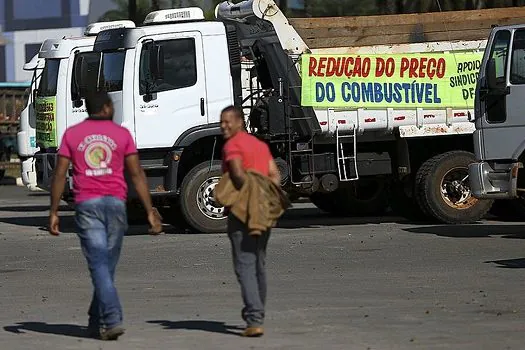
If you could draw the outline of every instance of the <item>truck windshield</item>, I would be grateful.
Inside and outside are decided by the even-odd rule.
[[[521,85],[525,84],[525,30],[517,30],[514,35],[512,49],[512,54],[510,82],[516,85]]]
[[[38,96],[46,97],[55,96],[57,92],[57,86],[59,67],[60,63],[60,59],[47,59],[43,70],[38,89]]]
[[[95,89],[99,90],[103,89],[108,92],[121,91],[123,86],[123,80],[125,56],[125,51],[119,51],[115,52],[108,52],[102,53],[94,52],[90,52],[79,54],[75,59],[72,81],[72,98],[85,97],[87,91]]]

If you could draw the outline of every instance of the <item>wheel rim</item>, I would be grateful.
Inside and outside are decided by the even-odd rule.
[[[476,204],[478,200],[473,196],[468,182],[468,168],[464,167],[458,167],[450,170],[444,175],[441,182],[440,191],[442,197],[446,204],[455,209],[467,209]]]
[[[208,218],[214,220],[220,220],[224,218],[224,214],[225,208],[217,203],[214,197],[213,193],[216,186],[220,182],[220,177],[212,177],[205,180],[199,187],[197,194],[197,205],[201,213]]]

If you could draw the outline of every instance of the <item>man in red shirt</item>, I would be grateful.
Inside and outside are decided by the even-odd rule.
[[[148,215],[148,220],[152,227],[151,233],[159,233],[162,229],[160,219],[153,209],[148,187],[144,173],[140,166],[137,149],[129,131],[113,122],[113,107],[110,97],[104,92],[98,92],[86,98],[86,106],[89,116],[86,120],[66,130],[61,143],[51,191],[51,203],[49,223],[51,235],[59,236],[59,225],[58,208],[63,192],[70,161],[73,165],[73,183],[75,198],[75,220],[79,230],[78,234],[83,252],[86,258],[91,275],[94,291],[89,311],[89,321],[88,330],[91,336],[99,337],[103,340],[115,340],[125,332],[122,326],[122,309],[114,283],[114,276],[121,249],[123,237],[128,229],[126,207],[127,186],[124,176],[124,169],[128,170],[134,185]]]
[[[242,222],[230,213],[228,217],[228,233],[231,244],[235,273],[240,284],[244,307],[241,315],[248,325],[242,335],[252,337],[263,336],[263,327],[267,287],[265,266],[266,250],[270,234],[270,229],[259,236],[250,235],[247,225]],[[270,178],[272,182],[279,186],[281,181],[279,171],[267,144],[244,131],[244,118],[242,110],[235,106],[231,106],[224,109],[221,114],[221,129],[226,140],[223,150],[223,172],[228,172],[235,188],[240,191],[245,181],[247,170],[255,171]]]

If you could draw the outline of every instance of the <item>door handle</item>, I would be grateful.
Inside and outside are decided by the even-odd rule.
[[[201,98],[200,101],[200,106],[201,116],[205,116],[205,102],[204,98]]]

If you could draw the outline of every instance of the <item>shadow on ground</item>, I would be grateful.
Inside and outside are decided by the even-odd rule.
[[[241,332],[244,328],[237,326],[226,325],[224,322],[210,321],[196,320],[178,321],[156,320],[148,321],[146,323],[155,324],[159,324],[167,330],[194,330],[215,333],[240,336]]]
[[[286,212],[284,216],[278,221],[277,228],[286,229],[313,228],[349,225],[359,225],[389,223],[409,223],[405,219],[391,216],[351,217],[338,217],[327,214],[316,208],[292,208]],[[36,227],[45,230],[48,224],[47,210],[48,206],[38,205],[36,206],[0,207],[0,212],[16,212],[39,213],[38,215],[9,217],[0,217],[0,223],[5,223],[22,226]],[[165,233],[174,234],[193,233],[187,230],[180,215],[162,211],[163,222],[173,224],[165,227]],[[128,235],[138,235],[147,234],[148,227],[146,218],[128,213],[130,227]],[[72,214],[74,213],[69,207],[63,206],[61,210],[61,229],[65,232],[75,232],[75,226]]]
[[[0,223],[5,223],[13,225],[31,227],[36,227],[41,231],[48,232],[48,216],[47,215],[43,216],[37,216],[15,217],[0,217]],[[63,233],[72,233],[76,232],[76,227],[73,216],[60,216],[60,231]]]
[[[410,224],[409,220],[399,217],[389,215],[377,216],[368,216],[342,217],[329,214],[322,211],[316,208],[290,208],[279,221],[276,227],[286,229],[311,228],[315,228],[331,226],[358,225],[389,223],[397,223]],[[420,222],[418,224],[424,224],[426,223]]]
[[[4,178],[0,180],[0,186],[16,186],[16,178],[8,176],[5,176]]]
[[[14,205],[16,206],[0,206],[0,212],[45,212],[47,213],[49,211],[50,205],[30,205],[18,206]],[[73,209],[66,205],[62,205],[58,208],[60,212],[71,212],[74,210]]]
[[[426,226],[411,228],[404,228],[403,231],[420,234],[432,234],[437,236],[453,238],[489,238],[495,236],[501,236],[502,238],[517,239],[525,239],[525,227],[521,224],[517,225],[513,224],[503,225],[485,225],[481,224],[458,225],[448,225]]]
[[[21,322],[14,325],[4,327],[5,331],[16,334],[24,334],[29,331],[48,334],[52,334],[72,337],[81,338],[89,338],[87,327],[82,326],[78,325],[66,324],[50,324],[43,322]]]
[[[487,261],[484,263],[490,263],[498,265],[498,267],[502,268],[519,269],[525,268],[525,258],[520,258],[516,259],[501,260],[493,261]]]

